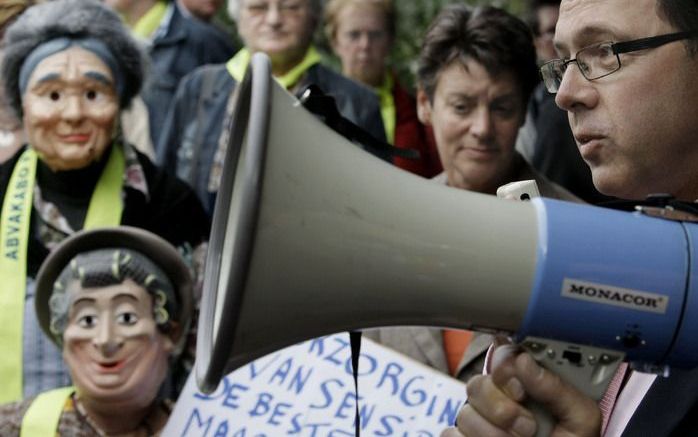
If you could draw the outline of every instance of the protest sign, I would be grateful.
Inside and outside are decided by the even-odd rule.
[[[329,437],[354,436],[355,401],[356,397],[352,372],[349,336],[343,333],[304,342],[261,358],[227,375],[214,393],[206,396],[197,390],[191,375],[162,435],[184,437],[270,437],[274,436]],[[443,429],[453,424],[458,411],[465,400],[465,387],[463,383],[367,339],[363,339],[359,364],[359,400],[361,436],[437,437]]]

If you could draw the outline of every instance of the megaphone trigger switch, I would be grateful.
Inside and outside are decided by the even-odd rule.
[[[570,363],[576,365],[580,365],[582,362],[582,355],[580,352],[576,351],[569,350],[565,350],[562,355],[562,358],[566,360]]]
[[[600,400],[618,366],[623,360],[624,354],[618,351],[590,346],[534,337],[527,337],[520,344],[540,365],[558,374],[561,378],[596,400]]]
[[[524,180],[522,181],[517,181],[509,183],[499,187],[496,193],[497,197],[504,199],[526,201],[536,197],[541,197],[535,180]]]

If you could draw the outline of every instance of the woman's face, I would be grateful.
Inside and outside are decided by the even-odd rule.
[[[27,87],[22,97],[24,124],[29,143],[38,153],[42,160],[54,171],[81,169],[101,158],[111,142],[117,123],[119,111],[119,102],[112,73],[108,66],[95,54],[79,47],[75,46],[47,57],[41,61],[30,75]]]
[[[483,66],[474,60],[468,60],[465,65],[456,60],[442,69],[439,73],[431,102],[422,89],[418,93],[418,108],[421,121],[433,127],[438,152],[450,186],[487,193],[494,193],[499,185],[506,183],[511,176],[515,154],[514,147],[519,128],[522,124],[525,116],[520,87],[514,75],[506,71],[495,77],[491,76]]]
[[[390,50],[392,41],[387,29],[387,18],[381,9],[370,5],[347,5],[340,10],[337,16],[337,26],[335,38],[332,42],[333,49],[341,61],[343,74],[351,78],[375,87],[380,86],[385,72],[385,62]]]
[[[82,398],[117,404],[125,403],[135,406],[146,406],[152,403],[167,373],[168,359],[173,347],[173,341],[158,330],[153,315],[153,298],[145,289],[128,278],[121,284],[98,288],[79,288],[72,292],[68,323],[63,334],[63,357],[69,368],[75,385]]]

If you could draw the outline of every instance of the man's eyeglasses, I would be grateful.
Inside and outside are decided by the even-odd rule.
[[[669,43],[698,36],[698,31],[688,31],[661,35],[617,43],[605,42],[586,47],[578,51],[573,59],[554,59],[542,65],[540,71],[544,83],[548,92],[556,93],[560,86],[565,71],[571,63],[576,63],[583,76],[590,81],[607,76],[621,69],[620,54],[649,49],[656,48]]]
[[[272,8],[276,7],[280,15],[296,15],[305,7],[305,3],[301,0],[283,0],[277,3],[262,1],[251,1],[245,6],[251,16],[262,16],[267,14]]]

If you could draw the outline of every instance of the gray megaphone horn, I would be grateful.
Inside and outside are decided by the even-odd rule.
[[[618,211],[539,198],[529,202],[514,202],[442,186],[403,171],[366,153],[328,128],[272,79],[268,58],[258,53],[236,91],[230,142],[214,215],[198,329],[196,375],[200,389],[212,392],[225,374],[270,352],[307,339],[346,330],[393,325],[426,325],[511,333],[543,363],[591,395],[599,399],[622,357],[654,370],[668,364],[692,368],[698,361],[693,332],[698,332],[698,307],[695,277],[697,226]]]

